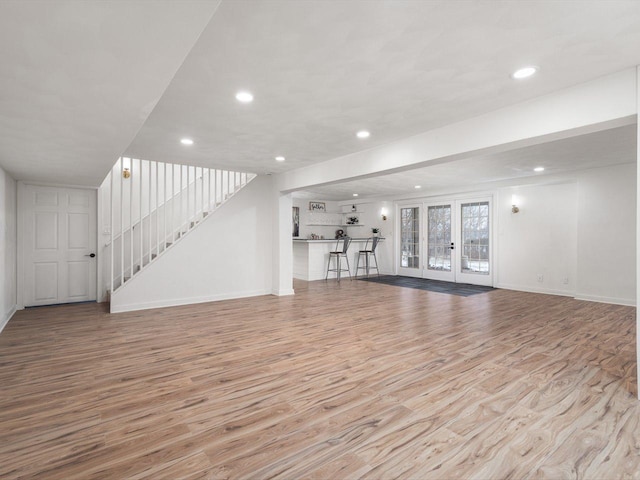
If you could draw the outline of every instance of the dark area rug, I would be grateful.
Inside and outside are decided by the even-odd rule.
[[[465,297],[495,290],[493,287],[481,286],[466,284],[462,284],[433,280],[399,276],[384,275],[379,277],[375,276],[371,276],[367,278],[359,277],[358,280],[378,283],[400,287],[411,288],[461,296]]]

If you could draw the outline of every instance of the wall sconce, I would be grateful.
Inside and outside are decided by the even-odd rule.
[[[122,168],[122,176],[125,180],[131,177],[132,160],[130,158],[126,157],[121,157],[120,161],[121,163],[120,164]]]
[[[381,216],[383,221],[386,221],[387,219],[387,210],[386,208],[382,208],[381,211]]]
[[[518,197],[516,195],[512,195],[512,210],[511,208],[512,214],[514,214],[518,213],[520,209],[519,208],[518,206],[520,202],[519,201]]]

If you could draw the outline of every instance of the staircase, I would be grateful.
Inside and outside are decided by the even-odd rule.
[[[115,164],[105,182],[109,186],[110,230],[102,232],[110,235],[110,266],[111,276],[110,293],[115,292],[155,261],[257,176],[255,174],[158,162],[122,157]]]

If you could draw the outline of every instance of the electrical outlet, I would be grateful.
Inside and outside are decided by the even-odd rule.
[[[564,285],[568,285],[569,283],[569,277],[564,277],[563,279],[563,283]]]
[[[542,283],[544,280],[543,274],[537,274],[537,282]]]

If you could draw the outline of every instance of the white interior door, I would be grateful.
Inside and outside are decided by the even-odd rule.
[[[24,199],[24,300],[25,306],[35,306],[96,300],[96,190],[49,187],[26,185]]]

